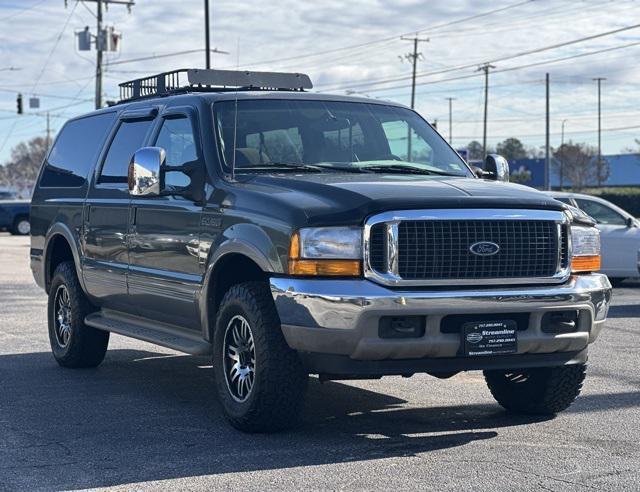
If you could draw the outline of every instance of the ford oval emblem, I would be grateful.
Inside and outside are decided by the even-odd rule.
[[[487,241],[481,241],[473,244],[469,247],[470,252],[476,255],[481,256],[491,256],[497,254],[500,250],[500,246],[495,243]]]

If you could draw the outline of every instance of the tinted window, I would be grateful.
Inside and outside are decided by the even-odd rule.
[[[45,187],[78,187],[84,184],[87,176],[93,167],[98,154],[115,117],[115,113],[104,113],[67,122],[61,131],[48,157],[46,166],[41,179],[40,186]]]
[[[136,120],[134,121],[123,121],[120,125],[114,138],[111,143],[103,165],[99,181],[101,183],[126,183],[129,163],[134,153],[144,145],[145,137],[153,120]]]
[[[189,162],[197,160],[197,156],[192,126],[190,120],[186,117],[182,118],[168,119],[163,122],[162,127],[155,144],[156,146],[164,148],[166,153],[166,164],[170,166],[179,166]],[[190,180],[184,173],[178,172],[168,172],[165,176],[165,185],[171,187],[183,187],[188,185]]]
[[[624,217],[612,209],[600,203],[595,201],[575,198],[579,207],[586,213],[595,219],[598,223],[612,225],[626,225],[626,221]]]

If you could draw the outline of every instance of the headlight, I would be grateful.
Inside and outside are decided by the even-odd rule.
[[[361,274],[362,254],[362,228],[356,227],[318,227],[318,228],[302,228],[292,236],[289,253],[289,273],[293,275],[312,275],[357,276]]]
[[[572,271],[576,272],[591,271],[596,271],[600,269],[601,265],[601,257],[600,234],[599,230],[594,227],[588,227],[575,225],[571,227],[572,253]]]

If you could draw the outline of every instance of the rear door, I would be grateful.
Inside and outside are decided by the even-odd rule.
[[[84,219],[85,223],[83,273],[87,291],[101,306],[123,311],[133,311],[127,293],[127,276],[129,259],[128,246],[130,199],[127,182],[128,166],[133,153],[145,144],[151,129],[156,110],[150,110],[124,112],[120,115],[118,124],[112,133],[110,142],[94,177],[93,183],[86,201]]]
[[[596,220],[598,228],[601,232],[602,254],[602,271],[612,277],[638,276],[637,264],[640,245],[640,229],[636,227],[629,227],[625,217],[612,208],[607,206],[599,201],[576,197],[575,200],[579,208]]]
[[[196,298],[202,279],[203,267],[199,261],[200,233],[200,223],[203,205],[178,195],[153,197],[133,197],[131,203],[131,239],[129,253],[129,291],[132,301],[136,306],[139,314],[147,318],[167,322],[196,330],[200,327]],[[166,153],[166,166],[178,166],[194,161],[204,167],[198,129],[197,111],[190,107],[181,106],[165,109],[151,139],[151,145],[162,147]],[[190,183],[189,177],[180,172],[170,172],[165,174],[165,189],[179,191]]]

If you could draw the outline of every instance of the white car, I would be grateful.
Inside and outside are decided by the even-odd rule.
[[[640,278],[640,221],[624,210],[608,201],[594,196],[575,193],[559,192],[547,192],[554,198],[567,204],[580,209],[597,221],[597,227],[601,231],[602,253],[602,272],[608,276],[613,284],[618,284],[626,278]]]

